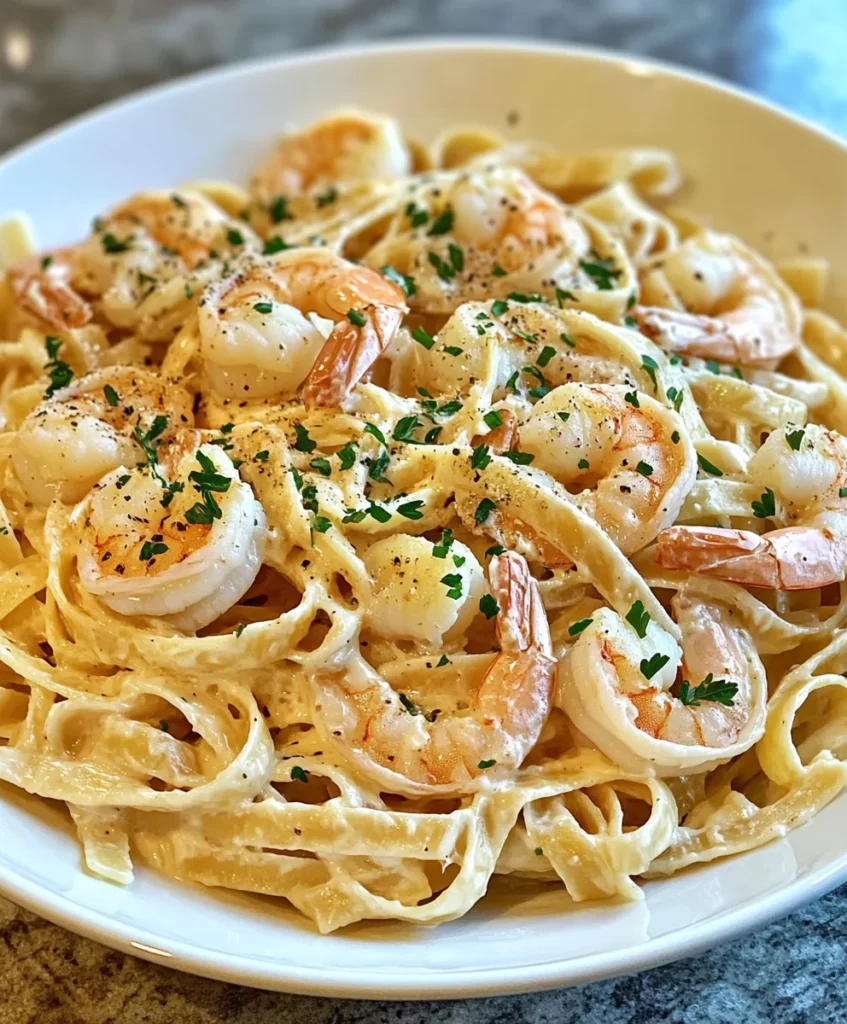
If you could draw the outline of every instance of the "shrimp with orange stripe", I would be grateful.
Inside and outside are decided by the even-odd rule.
[[[224,398],[263,399],[300,390],[307,407],[337,406],[364,377],[392,341],[408,309],[402,289],[376,271],[350,263],[324,249],[298,249],[247,262],[225,280],[208,288],[199,305],[200,355],[211,387]]]

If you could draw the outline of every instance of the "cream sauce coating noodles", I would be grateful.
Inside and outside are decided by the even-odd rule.
[[[214,181],[134,196],[97,218],[86,239],[39,253],[20,218],[0,226],[0,418],[0,779],[67,806],[91,873],[128,885],[137,861],[180,879],[285,898],[325,932],[374,917],[437,924],[470,911],[496,873],[562,884],[574,900],[642,896],[637,881],[754,848],[809,820],[847,782],[847,331],[814,306],[825,291],[826,264],[809,258],[776,267],[736,237],[706,228],[668,204],[682,177],[672,153],[646,148],[567,153],[474,129],[445,133],[429,148],[408,141],[394,119],[346,110],[285,138],[266,155],[247,188]]]

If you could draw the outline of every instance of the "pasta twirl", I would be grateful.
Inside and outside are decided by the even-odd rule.
[[[39,254],[21,220],[0,225],[0,452],[0,779],[67,805],[89,871],[127,885],[139,859],[176,878],[284,898],[326,932],[369,917],[435,924],[467,914],[498,873],[563,885],[572,899],[640,898],[639,881],[752,848],[786,833],[834,798],[847,782],[847,582],[844,329],[816,308],[827,277],[821,260],[773,266],[738,239],[703,226],[699,217],[653,206],[675,192],[681,177],[673,154],[649,148],[560,153],[548,145],[507,143],[485,129],[457,128],[424,148],[390,118],[345,110],[280,141],[244,187],[215,180],[134,196],[98,217],[88,238]]]

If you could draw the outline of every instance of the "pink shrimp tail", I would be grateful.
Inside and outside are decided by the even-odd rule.
[[[656,307],[636,306],[632,312],[641,333],[667,349],[687,355],[743,365],[769,367],[795,349],[798,340],[787,331],[777,332],[762,325],[734,321],[732,312],[725,319]]]
[[[389,307],[372,307],[365,312],[366,324],[361,328],[344,321],[338,322],[321,350],[304,384],[302,393],[304,402],[308,408],[338,406],[347,395],[365,376],[393,339],[402,321],[405,308]]]
[[[711,576],[748,586],[788,590],[813,589],[842,581],[847,573],[847,560],[843,546],[827,531],[810,527],[791,527],[771,532],[761,536],[750,531],[694,526],[674,526],[661,532],[657,538],[656,559],[664,568]]]
[[[55,263],[42,269],[39,258],[38,270],[31,260],[9,270],[8,280],[17,301],[26,309],[58,330],[85,326],[92,319],[93,313],[91,307],[70,284],[70,269],[62,263]]]

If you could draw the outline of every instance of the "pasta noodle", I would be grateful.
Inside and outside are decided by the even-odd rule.
[[[847,380],[847,331],[820,310],[828,269],[821,259],[773,265],[738,240],[665,203],[682,179],[673,154],[651,148],[569,153],[467,127],[442,134],[429,148],[407,138],[393,119],[344,110],[276,144],[246,187],[212,180],[135,196],[97,218],[88,238],[39,254],[22,219],[0,225],[0,780],[67,805],[89,872],[117,884],[131,884],[136,860],[185,881],[282,897],[327,932],[367,918],[443,923],[469,912],[497,873],[564,885],[572,899],[642,898],[638,881],[757,847],[802,824],[847,783]]]

